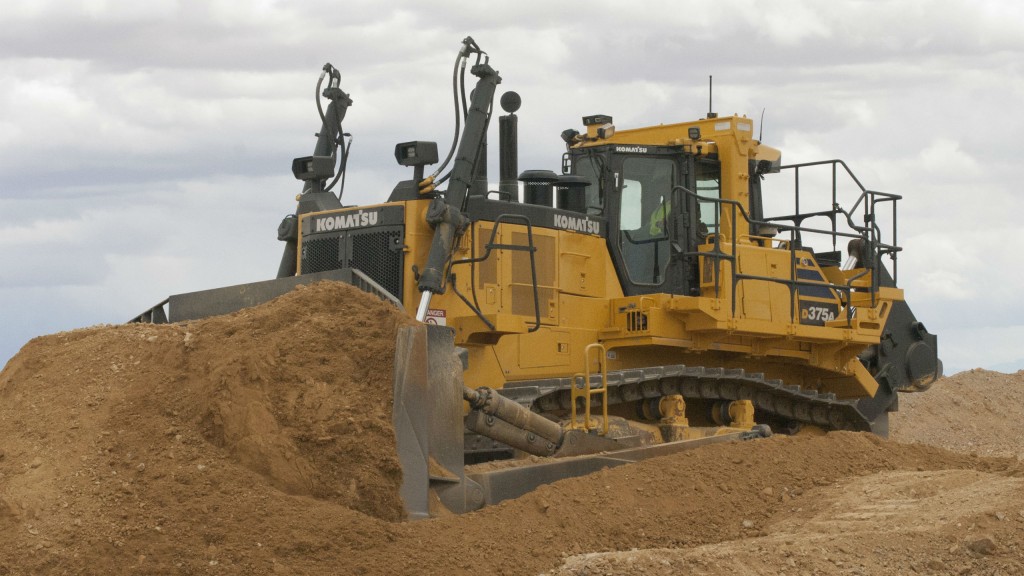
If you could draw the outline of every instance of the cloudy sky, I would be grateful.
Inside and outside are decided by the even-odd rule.
[[[404,140],[435,140],[445,149],[452,136],[450,68],[462,37],[473,35],[505,79],[500,89],[520,92],[520,168],[558,169],[562,145],[557,135],[591,113],[611,114],[619,128],[697,119],[707,110],[707,76],[714,74],[716,112],[764,116],[764,142],[782,149],[785,163],[843,158],[868,188],[901,194],[899,278],[913,309],[939,339],[947,373],[979,366],[1009,371],[1024,367],[1024,311],[1017,294],[1024,286],[1019,153],[1024,124],[1024,4],[1011,1],[831,1],[608,2],[602,1],[437,2],[218,0],[4,0],[0,27],[0,365],[34,336],[101,323],[120,323],[171,294],[274,277],[281,254],[275,231],[301,187],[290,175],[291,158],[311,153],[319,123],[313,99],[315,81],[324,62],[333,62],[354,102],[344,127],[354,135],[345,203],[380,202],[409,171],[394,164],[393,145]]]

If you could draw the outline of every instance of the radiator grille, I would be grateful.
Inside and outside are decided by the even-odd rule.
[[[403,259],[403,231],[401,227],[388,226],[339,232],[335,234],[326,235],[320,234],[313,238],[304,238],[302,243],[301,264],[301,273],[305,274],[345,268],[357,268],[395,296],[401,300],[404,257]]]
[[[302,246],[302,273],[309,273],[319,272],[341,268],[341,252],[340,248],[341,240],[339,236],[325,238],[304,240]]]
[[[402,275],[402,233],[398,231],[382,231],[365,233],[352,233],[350,237],[352,245],[351,256],[346,266],[359,269],[395,296],[401,299],[402,295],[401,279]]]

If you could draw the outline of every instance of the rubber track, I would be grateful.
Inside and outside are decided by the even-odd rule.
[[[766,379],[762,373],[748,373],[742,369],[711,368],[672,365],[608,372],[609,404],[656,398],[666,395],[679,394],[688,399],[739,400],[751,400],[757,410],[791,420],[835,430],[870,431],[870,423],[856,408],[856,401],[840,400],[832,393],[821,394],[813,390],[805,390],[798,386],[787,386],[780,380]],[[560,378],[525,382],[507,383],[500,393],[526,404],[536,404],[541,412],[569,408],[571,379]],[[600,387],[600,376],[591,376],[591,387]]]

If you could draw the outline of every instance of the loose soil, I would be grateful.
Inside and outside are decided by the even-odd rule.
[[[521,498],[466,515],[403,523],[397,491],[402,477],[394,449],[390,397],[395,331],[408,320],[388,305],[344,284],[319,283],[244,312],[184,324],[95,327],[33,339],[0,374],[0,575],[15,574],[723,574],[1011,574],[1024,572],[1024,471],[1020,457],[1021,376],[972,371],[939,382],[929,392],[903,400],[892,430],[895,443],[864,434],[836,433],[821,437],[785,437],[708,447],[549,485]],[[960,433],[937,434],[956,425]]]
[[[924,393],[900,395],[900,410],[892,415],[890,421],[890,435],[898,442],[928,444],[963,453],[991,456],[1009,456],[1024,460],[1024,371],[1008,374],[975,369],[940,380]]]

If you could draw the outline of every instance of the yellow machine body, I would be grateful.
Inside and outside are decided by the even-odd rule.
[[[501,388],[510,382],[568,377],[586,370],[585,348],[597,342],[605,347],[608,370],[675,364],[740,368],[810,390],[852,399],[873,396],[878,384],[857,357],[866,347],[878,344],[893,302],[904,299],[900,288],[872,287],[872,270],[820,267],[810,252],[790,249],[786,240],[735,232],[749,230],[749,160],[779,161],[779,152],[753,140],[751,119],[731,117],[617,132],[605,139],[598,138],[595,126],[577,145],[675,146],[717,157],[721,165],[720,199],[738,203],[742,211],[721,203],[718,230],[699,245],[700,295],[657,293],[625,296],[608,250],[609,239],[585,230],[553,229],[510,222],[502,223],[493,238],[495,222],[475,220],[458,241],[453,257],[449,290],[432,298],[427,322],[454,328],[456,345],[468,350],[467,384]],[[399,202],[404,210],[404,277],[412,280],[426,259],[433,233],[424,216],[428,199]],[[822,285],[836,284],[852,286],[848,306],[834,290],[823,298],[799,295],[784,283],[753,279],[740,280],[732,291],[732,277],[735,271],[782,281],[799,276],[819,278]],[[839,313],[816,326],[804,322],[809,310],[798,301],[830,303]],[[534,285],[529,252],[496,248],[480,263],[459,263],[487,252],[487,244],[528,246],[532,238],[538,308],[534,303]],[[406,281],[397,296],[408,310],[414,310],[420,297],[414,281]],[[378,206],[361,207],[303,215],[304,220],[337,214],[364,213]],[[714,250],[718,247],[729,259],[703,256]],[[704,136],[697,141],[686,136],[694,127]],[[475,312],[458,294],[466,296],[480,312]],[[300,241],[299,273],[303,273]]]

